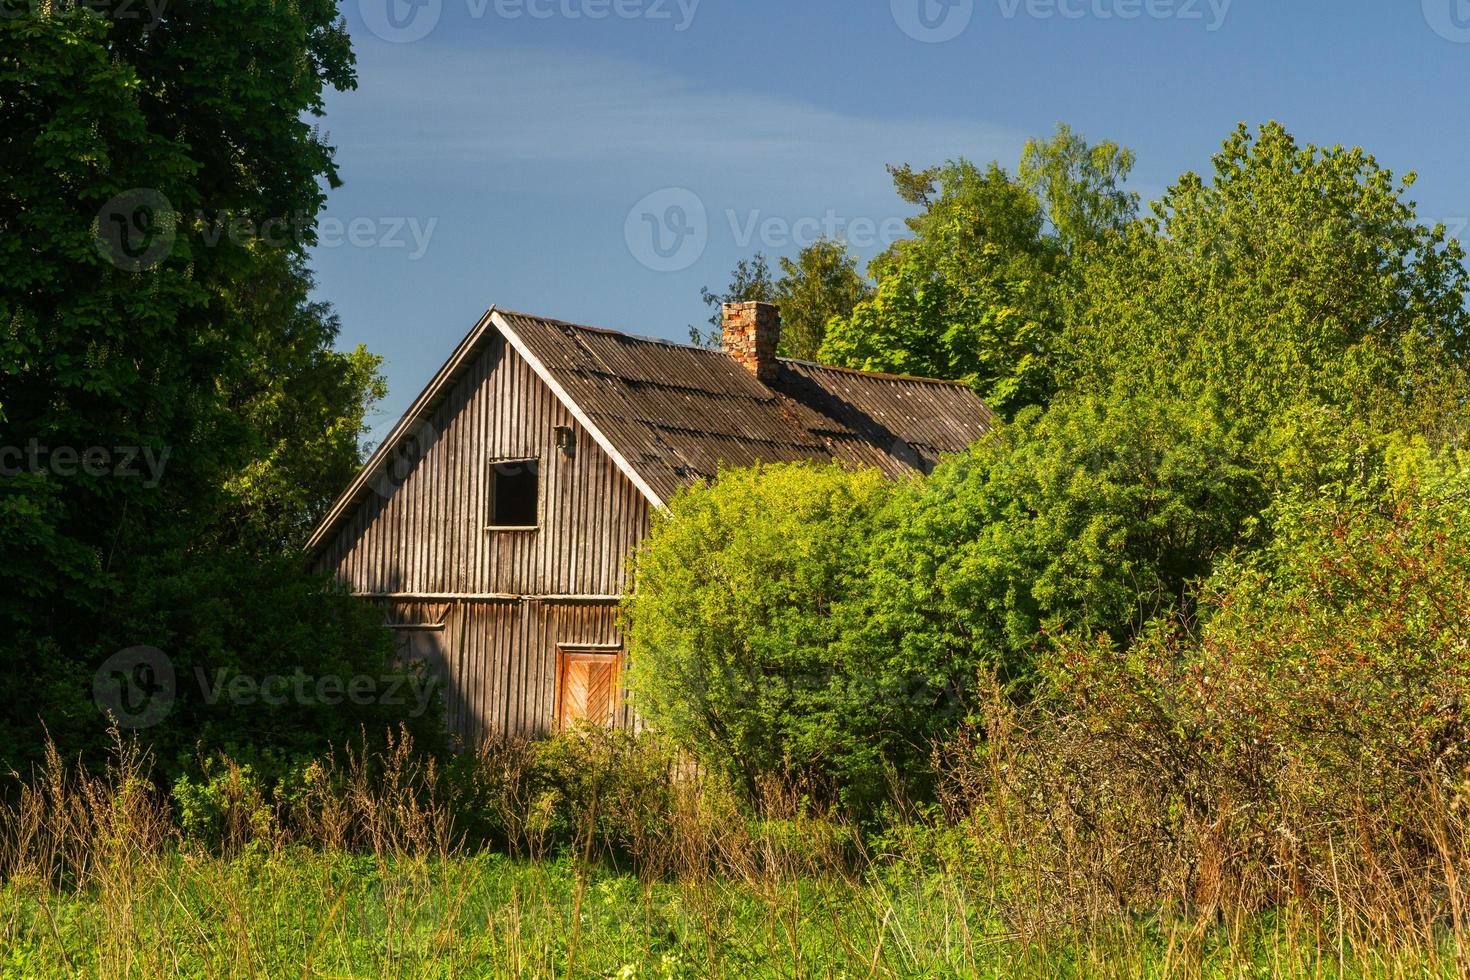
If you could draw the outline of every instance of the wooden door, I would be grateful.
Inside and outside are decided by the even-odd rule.
[[[445,723],[453,728],[461,711],[462,694],[453,674],[455,663],[450,647],[451,637],[443,625],[427,626],[394,626],[398,647],[398,667],[411,672],[421,671],[407,686],[384,691],[385,702],[407,707],[411,717],[419,717],[427,708],[434,692],[441,694]]]
[[[620,651],[559,648],[558,728],[566,729],[579,720],[606,727],[613,725],[617,708],[620,659]]]

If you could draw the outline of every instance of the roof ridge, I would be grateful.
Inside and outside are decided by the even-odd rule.
[[[728,356],[722,349],[693,344],[687,344],[665,338],[653,337],[632,333],[628,331],[568,321],[536,314],[496,308],[503,315],[514,316],[560,327],[567,327],[626,339],[649,344],[723,356]]]
[[[502,315],[514,316],[562,327],[568,327],[660,346],[722,356],[728,356],[722,349],[693,344],[686,344],[664,338],[652,337],[612,328],[579,323],[527,312],[497,308]],[[809,366],[814,368],[879,379],[954,386],[968,388],[968,383],[961,381],[924,376],[866,370],[838,366],[802,358],[778,357],[779,362]]]

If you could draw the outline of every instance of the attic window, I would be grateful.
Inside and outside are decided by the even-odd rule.
[[[490,529],[535,529],[538,525],[539,485],[539,465],[536,459],[495,461],[491,466],[490,511]]]

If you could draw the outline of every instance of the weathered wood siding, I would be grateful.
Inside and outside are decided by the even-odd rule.
[[[558,645],[618,645],[616,596],[624,590],[626,558],[648,530],[649,507],[645,499],[513,349],[497,335],[423,424],[410,451],[396,459],[320,553],[318,563],[357,593],[380,601],[388,621],[419,650],[428,649],[435,673],[442,675],[449,725],[470,748],[488,737],[545,734],[556,729]],[[537,458],[540,466],[540,527],[534,531],[489,531],[490,466],[495,460]],[[567,458],[555,445],[558,426],[571,428],[576,438],[576,455]],[[624,727],[634,723],[629,710],[620,706],[616,720]]]
[[[396,460],[322,552],[320,562],[360,594],[403,596],[515,595],[538,596],[608,596],[622,593],[626,558],[648,529],[649,507],[645,499],[504,340],[496,336],[421,428],[416,454]],[[487,532],[490,466],[495,459],[533,458],[540,460],[542,524],[536,532]],[[576,437],[576,455],[569,459],[555,448],[557,426],[571,427]]]
[[[415,649],[422,653],[426,646],[433,651],[424,659],[441,685],[450,730],[469,748],[477,747],[489,738],[551,734],[557,727],[558,647],[605,646],[621,644],[617,623],[618,607],[611,603],[568,600],[493,600],[448,602],[447,613],[436,618],[443,628],[422,631],[399,630],[405,641],[413,633]],[[407,603],[385,603],[388,621],[410,622]],[[624,698],[620,700],[614,721],[618,727],[631,728],[636,721]],[[428,617],[424,625],[434,625],[435,617]]]

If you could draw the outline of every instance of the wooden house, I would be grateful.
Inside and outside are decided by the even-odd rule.
[[[942,453],[962,450],[989,430],[990,412],[966,385],[853,371],[777,357],[780,323],[776,307],[752,303],[725,307],[724,350],[692,347],[491,308],[477,323],[317,526],[307,547],[314,561],[367,600],[379,603],[409,656],[423,660],[443,683],[450,726],[469,745],[493,736],[547,733],[578,718],[628,727],[633,719],[618,694],[624,651],[616,619],[630,553],[649,530],[651,514],[683,486],[715,477],[720,467],[768,462],[835,459],[879,468],[890,475],[932,468]]]

